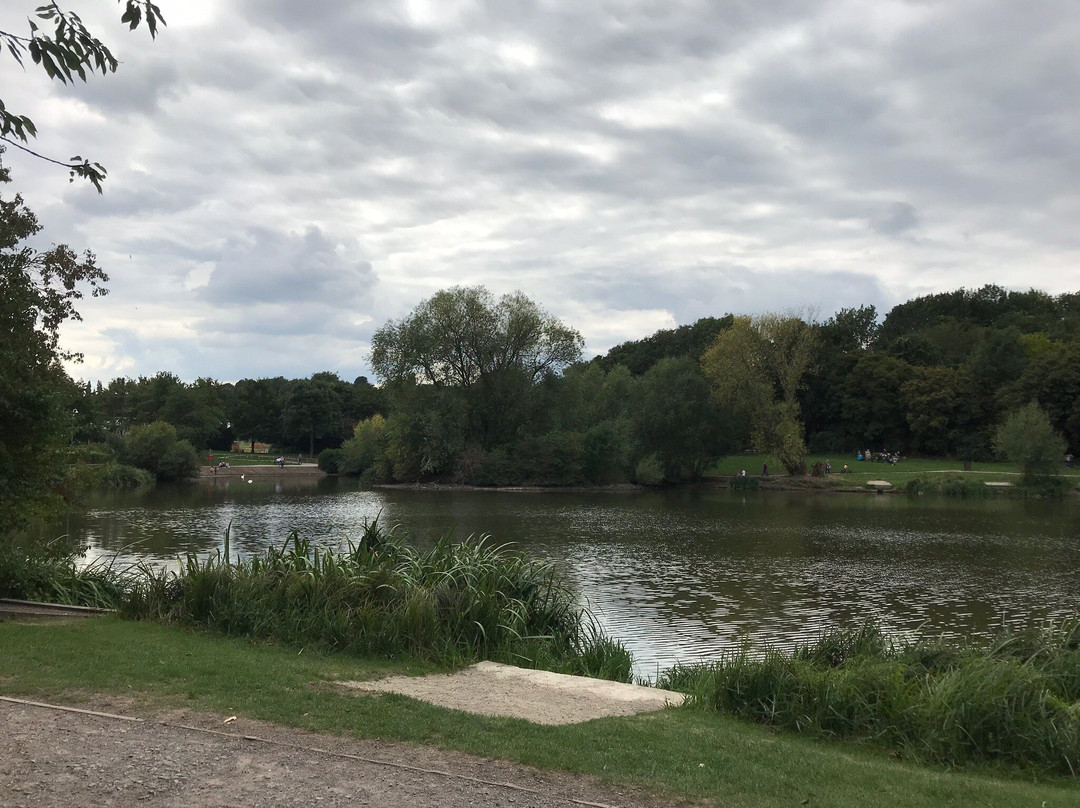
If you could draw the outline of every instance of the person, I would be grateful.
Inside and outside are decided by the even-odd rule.
[[[825,472],[826,476],[831,475],[831,460],[827,460],[825,464]]]
[[[303,462],[303,456],[301,452],[299,455],[298,453],[298,458],[297,462],[300,466]]]
[[[746,478],[747,474],[746,470],[742,469],[739,476],[742,478]]]
[[[1065,456],[1065,463],[1068,468],[1073,468],[1073,459],[1074,461],[1073,455],[1070,453]]]
[[[850,469],[847,463],[846,465],[846,462],[843,466],[841,474],[842,473],[850,473]]]
[[[278,456],[275,461],[276,465],[280,468],[283,468],[284,464],[284,460],[283,456]]]
[[[762,474],[762,476],[768,476],[768,469],[767,462],[763,463]]]

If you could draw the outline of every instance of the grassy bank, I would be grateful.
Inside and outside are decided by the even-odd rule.
[[[975,763],[1003,763],[1034,774],[1080,775],[1080,621],[1002,637],[988,646],[927,641],[892,643],[873,626],[837,631],[790,654],[773,651],[754,656],[745,651],[705,665],[676,668],[661,677],[660,685],[689,693],[693,707],[738,716],[812,737],[851,740],[880,746],[906,757],[948,766],[966,766]]]
[[[744,468],[750,477],[759,477],[764,463],[769,465],[769,482],[780,486],[796,482],[815,487],[845,487],[864,488],[869,480],[885,480],[898,490],[905,491],[912,480],[922,483],[924,488],[932,488],[936,478],[959,480],[972,488],[983,485],[987,482],[1011,482],[1018,485],[1021,477],[1019,465],[1002,462],[973,462],[970,470],[964,471],[964,462],[947,459],[905,459],[896,464],[861,461],[836,455],[813,455],[807,457],[807,469],[812,468],[816,462],[831,462],[832,474],[824,478],[789,478],[780,463],[767,454],[729,456],[713,464],[706,472],[706,477],[728,477],[738,475]],[[1080,467],[1068,469],[1062,464],[1058,479],[1074,488],[1080,485]],[[841,473],[845,462],[850,469],[849,473]]]
[[[537,726],[519,720],[476,717],[395,695],[355,697],[332,688],[335,680],[369,678],[395,672],[419,673],[430,669],[424,664],[322,654],[180,629],[108,618],[58,626],[0,623],[0,692],[6,695],[78,703],[88,694],[115,694],[137,703],[120,711],[187,708],[272,721],[285,725],[360,737],[374,737],[427,744],[549,768],[592,774],[608,781],[644,785],[666,793],[715,800],[717,804],[765,808],[802,805],[850,808],[878,805],[942,808],[968,806],[1075,806],[1080,795],[1076,785],[1063,781],[1035,783],[983,773],[946,772],[907,764],[878,751],[789,737],[730,718],[692,710],[669,710],[635,717],[604,719],[566,727]]]

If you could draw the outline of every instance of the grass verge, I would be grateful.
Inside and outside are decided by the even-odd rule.
[[[1073,782],[1058,780],[1038,783],[997,776],[992,772],[946,772],[905,763],[872,749],[800,739],[713,714],[688,710],[669,710],[632,717],[604,719],[566,727],[543,727],[519,720],[486,718],[464,714],[394,695],[356,697],[339,693],[326,685],[336,680],[366,678],[393,672],[419,673],[429,669],[424,663],[384,661],[315,653],[169,627],[104,618],[67,625],[22,625],[0,622],[0,690],[4,695],[76,703],[95,693],[125,695],[150,710],[182,708],[243,716],[316,731],[427,744],[554,769],[592,774],[610,782],[642,785],[663,793],[714,800],[719,805],[767,808],[804,805],[843,808],[884,805],[936,808],[1077,805],[1080,791]]]

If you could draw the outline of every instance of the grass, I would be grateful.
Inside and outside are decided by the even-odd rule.
[[[832,473],[828,478],[805,478],[805,482],[818,486],[863,488],[869,480],[885,480],[899,490],[904,490],[910,481],[931,478],[938,475],[958,476],[977,485],[987,482],[1011,482],[1018,484],[1021,477],[1020,467],[1015,464],[1000,462],[973,462],[971,471],[963,471],[963,461],[944,459],[905,459],[894,465],[876,462],[857,461],[853,458],[835,455],[808,455],[806,468],[811,469],[815,462],[831,461]],[[724,477],[737,475],[744,468],[751,477],[759,476],[764,463],[768,464],[771,481],[785,484],[792,481],[775,458],[767,455],[730,455],[714,463],[706,472],[706,477]],[[1060,477],[1075,486],[1080,485],[1080,468],[1066,469],[1062,464]],[[845,462],[851,470],[847,475],[840,472]]]
[[[64,536],[46,543],[0,536],[0,597],[106,608],[117,608],[126,600],[130,579],[130,571],[116,568],[111,560],[101,560],[80,567],[75,561],[83,551]]]
[[[223,452],[213,451],[213,461],[215,465],[222,461],[227,462],[232,467],[259,466],[273,466],[278,455],[284,457],[286,465],[296,465],[297,453],[283,455],[279,453],[260,454]],[[201,461],[205,465],[208,461],[209,449],[200,455]],[[305,455],[304,460],[305,464],[316,462],[315,456],[310,458]]]
[[[244,559],[231,559],[227,532],[224,551],[204,558],[189,554],[176,571],[146,567],[133,574],[124,613],[130,617],[212,628],[236,636],[248,636],[347,652],[392,657],[405,654],[452,664],[490,659],[519,665],[627,681],[631,675],[631,657],[623,646],[602,635],[591,616],[577,604],[574,593],[557,580],[552,564],[530,560],[485,540],[453,542],[448,536],[423,553],[404,543],[401,536],[383,531],[376,521],[367,525],[360,540],[342,552],[314,546],[294,532],[283,545]]]
[[[1075,782],[1060,779],[1034,783],[990,771],[951,772],[909,764],[873,749],[796,738],[713,713],[673,709],[634,717],[603,719],[566,727],[537,726],[520,720],[471,716],[395,695],[357,697],[340,693],[329,685],[336,680],[368,678],[392,673],[422,673],[431,669],[429,664],[329,655],[181,629],[104,617],[68,625],[21,625],[0,622],[0,691],[6,695],[79,704],[90,694],[117,694],[136,701],[142,710],[190,709],[271,721],[287,726],[352,736],[421,743],[553,769],[590,774],[610,782],[645,786],[665,794],[716,801],[720,805],[766,808],[803,805],[848,808],[879,805],[938,808],[1077,805],[1080,794]]]
[[[660,685],[689,693],[692,705],[704,710],[717,711],[813,737],[851,740],[877,745],[907,757],[946,766],[967,766],[977,763],[1004,764],[1039,775],[1080,776],[1080,622],[1073,622],[1005,636],[988,645],[947,645],[933,640],[894,644],[872,625],[832,632],[790,654],[772,651],[756,656],[744,651],[704,665],[676,668],[661,677]]]

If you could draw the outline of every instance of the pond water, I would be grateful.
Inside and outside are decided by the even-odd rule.
[[[256,552],[269,543],[280,543],[294,529],[315,542],[334,543],[359,535],[363,521],[379,517],[385,525],[402,524],[419,543],[427,543],[452,530],[456,537],[489,533],[497,544],[509,542],[556,563],[608,632],[624,641],[634,654],[637,675],[649,676],[677,661],[692,662],[738,647],[745,641],[788,647],[832,625],[873,618],[893,633],[984,634],[1003,624],[1017,625],[1080,613],[1080,503],[997,500],[971,502],[889,495],[764,492],[743,495],[723,490],[543,493],[434,490],[361,490],[354,479],[329,479],[246,483],[238,479],[208,480],[136,494],[101,494],[61,528],[92,546],[91,557],[118,555],[123,560],[170,561],[187,552],[208,552],[220,546],[228,525],[234,550]]]

